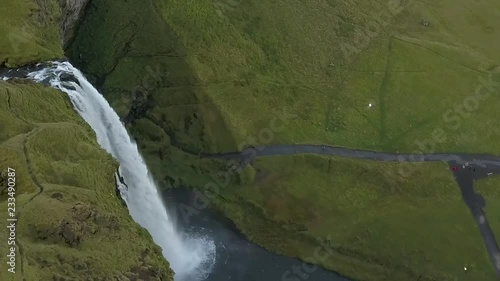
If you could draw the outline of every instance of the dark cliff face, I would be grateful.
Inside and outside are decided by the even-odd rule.
[[[84,13],[86,7],[90,0],[58,0],[59,4],[61,8],[61,19],[60,24],[63,46],[66,46],[73,36],[75,32],[79,22]]]

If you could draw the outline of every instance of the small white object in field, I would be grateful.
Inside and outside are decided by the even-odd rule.
[[[369,106],[370,109],[372,107],[372,103],[369,103],[368,107]]]
[[[489,176],[493,174],[494,173],[490,172],[487,174]]]
[[[464,271],[467,271],[467,267],[464,267]]]

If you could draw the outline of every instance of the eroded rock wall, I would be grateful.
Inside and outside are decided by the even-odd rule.
[[[61,23],[60,21],[61,34],[63,42],[63,46],[66,46],[73,36],[80,20],[84,13],[85,8],[90,1],[91,0],[58,0],[61,8]]]

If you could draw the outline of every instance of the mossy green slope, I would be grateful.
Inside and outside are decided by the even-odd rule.
[[[162,255],[160,248],[154,244],[150,235],[133,221],[116,193],[114,173],[118,167],[116,161],[97,144],[94,132],[74,110],[68,98],[61,92],[39,85],[17,82],[0,82],[0,112],[2,119],[2,128],[0,136],[0,166],[2,170],[2,190],[6,184],[6,168],[10,167],[16,170],[16,202],[17,226],[16,230],[17,256],[16,275],[5,270],[0,271],[0,280],[107,280],[128,278],[132,280],[172,280],[173,273]],[[7,217],[7,194],[3,189],[0,199],[0,217]],[[1,231],[0,236],[1,241],[7,241],[7,232]],[[5,254],[0,259],[4,270],[7,261]],[[6,243],[2,243],[2,252],[7,253]]]
[[[0,32],[0,64],[9,67],[14,67],[26,64],[60,58],[64,55],[61,45],[61,37],[59,31],[60,12],[57,0],[40,1],[32,0],[21,0],[17,1],[7,0],[0,0],[0,21],[1,19]]]
[[[91,3],[74,40],[67,52],[73,63],[82,69],[88,77],[105,96],[116,111],[127,123],[127,127],[142,150],[145,158],[161,186],[194,185],[194,182],[209,179],[202,174],[208,171],[207,166],[213,166],[213,161],[203,161],[201,166],[195,154],[202,152],[233,151],[237,148],[217,107],[204,92],[204,86],[194,74],[186,60],[186,50],[175,34],[155,10],[154,1],[127,1],[118,5],[112,1],[100,1]],[[191,177],[198,173],[198,178]]]

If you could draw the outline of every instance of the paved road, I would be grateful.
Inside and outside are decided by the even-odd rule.
[[[491,173],[495,173],[500,174],[500,167],[496,166],[489,166],[483,167],[473,164],[469,164],[469,166],[464,168],[463,164],[450,160],[449,165],[457,182],[461,190],[463,200],[468,207],[479,229],[484,241],[486,249],[495,269],[498,279],[500,279],[500,251],[494,233],[490,227],[484,210],[486,203],[484,197],[474,191],[473,181],[486,177]]]
[[[496,175],[500,175],[500,156],[480,154],[449,154],[445,153],[427,154],[405,154],[378,152],[343,148],[339,147],[320,145],[272,145],[268,146],[257,146],[245,149],[241,152],[237,152],[216,154],[205,154],[201,157],[206,157],[240,161],[241,168],[253,161],[256,157],[289,155],[300,154],[309,154],[330,155],[361,159],[394,162],[447,162],[460,188],[463,200],[468,207],[478,227],[483,238],[486,249],[496,271],[497,277],[500,281],[500,251],[494,233],[490,227],[484,210],[486,203],[484,198],[474,190],[474,181],[487,177]]]

